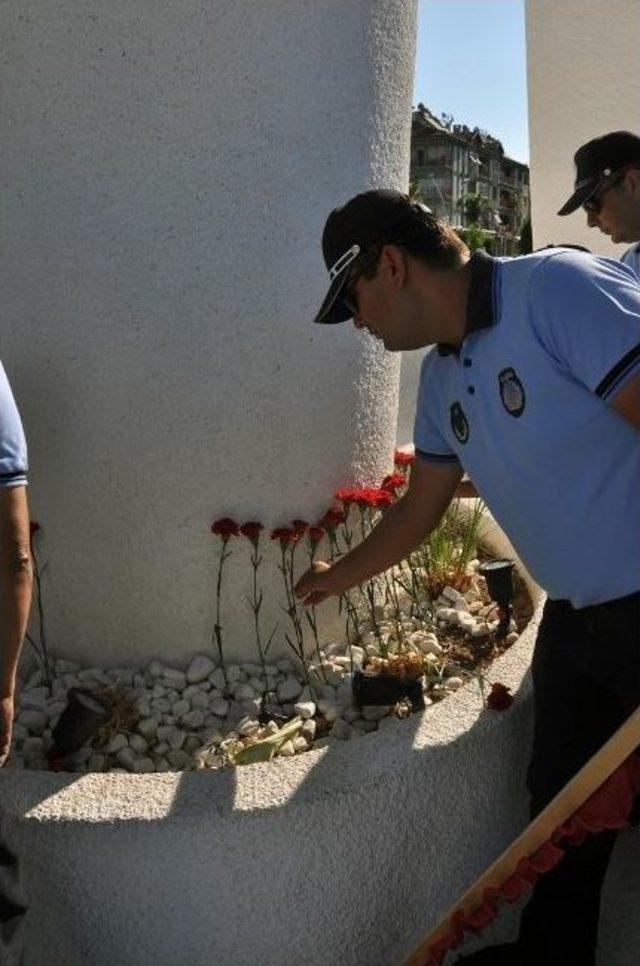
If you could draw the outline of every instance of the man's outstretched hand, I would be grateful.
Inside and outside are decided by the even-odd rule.
[[[340,592],[332,585],[331,574],[331,565],[323,561],[315,561],[297,582],[294,589],[297,598],[302,601],[305,606],[314,606],[321,603],[331,596]]]

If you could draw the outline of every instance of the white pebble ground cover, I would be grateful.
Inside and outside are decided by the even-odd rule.
[[[66,704],[68,688],[83,687],[106,699],[115,710],[113,719],[91,742],[64,762],[66,772],[121,772],[144,773],[223,767],[234,763],[238,752],[269,736],[276,737],[273,754],[286,757],[388,727],[412,711],[405,701],[393,706],[355,706],[352,697],[353,673],[388,651],[416,656],[423,662],[422,683],[426,707],[452,693],[480,672],[459,662],[460,647],[470,652],[482,644],[484,654],[497,625],[497,609],[488,597],[484,580],[477,574],[478,560],[469,563],[470,585],[463,594],[448,586],[434,603],[429,621],[404,615],[399,628],[390,608],[380,604],[377,623],[383,646],[367,620],[361,621],[359,645],[337,642],[325,646],[306,669],[290,658],[263,665],[250,662],[220,666],[207,654],[196,655],[185,668],[175,668],[153,659],[144,669],[82,667],[64,659],[52,659],[52,690],[47,687],[43,669],[36,670],[18,690],[11,755],[5,767],[47,769],[53,729]],[[514,622],[502,649],[517,640],[518,632]],[[398,649],[398,631],[403,643]]]

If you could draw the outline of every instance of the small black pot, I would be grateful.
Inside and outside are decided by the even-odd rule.
[[[109,712],[102,702],[98,700],[92,692],[78,688],[70,688],[67,694],[68,703],[61,715],[52,733],[53,745],[49,753],[49,759],[55,759],[64,758],[79,750],[106,723],[110,716]]]
[[[425,706],[421,681],[417,679],[405,679],[393,674],[356,671],[353,678],[352,691],[355,705],[360,708],[366,705],[393,705],[406,697],[411,703],[413,710],[423,710]]]

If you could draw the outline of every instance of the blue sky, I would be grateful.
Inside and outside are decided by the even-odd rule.
[[[508,155],[526,163],[529,159],[526,82],[526,57],[524,15],[524,0],[418,0],[418,39],[414,105],[421,101],[436,114],[443,112],[453,114],[456,122],[482,127],[501,140]]]

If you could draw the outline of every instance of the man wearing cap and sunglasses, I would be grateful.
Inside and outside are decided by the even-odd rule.
[[[596,227],[609,236],[614,243],[636,243],[623,254],[621,260],[632,268],[640,279],[640,137],[626,131],[615,131],[590,141],[579,148],[574,157],[576,168],[576,179],[573,193],[557,214],[562,216],[571,214],[581,207],[586,212],[589,227]]]
[[[319,561],[300,578],[295,593],[306,605],[317,605],[403,560],[436,527],[466,470],[526,565],[548,594],[533,661],[535,730],[527,781],[536,815],[640,704],[640,285],[630,269],[616,261],[568,249],[552,248],[517,258],[494,258],[479,250],[471,255],[451,228],[399,192],[380,190],[363,193],[329,215],[321,242],[331,284],[315,321],[330,325],[351,319],[396,352],[434,345],[422,362],[414,434],[417,455],[406,494],[389,510],[368,537],[333,565]],[[616,836],[606,831],[571,850],[557,868],[540,879],[523,914],[518,942],[481,951],[461,960],[471,966],[594,966],[601,886]]]

